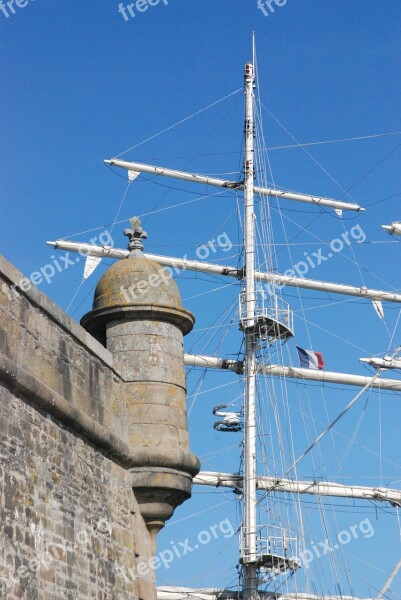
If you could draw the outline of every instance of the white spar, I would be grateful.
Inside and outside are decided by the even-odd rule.
[[[390,225],[384,225],[383,224],[382,229],[389,232],[390,234],[395,235],[401,235],[401,222],[394,222]]]
[[[364,387],[371,382],[371,387],[386,390],[401,391],[401,380],[397,380],[383,379],[379,378],[372,382],[372,377],[361,376],[357,375],[319,370],[294,367],[290,367],[278,365],[261,365],[259,369],[260,374],[268,376],[280,377],[303,380],[316,381],[324,383],[333,383],[360,387]]]
[[[230,189],[244,189],[244,182],[235,182],[228,180],[224,180],[197,174],[179,171],[166,168],[133,162],[129,162],[116,159],[104,160],[105,164],[122,168],[131,171],[135,171],[203,184],[209,185],[214,187]],[[364,211],[362,207],[356,204],[306,194],[296,193],[254,186],[254,193],[257,194],[278,197],[284,199],[330,207],[337,210]]]
[[[384,358],[374,358],[376,357],[368,358],[360,358],[360,362],[369,364],[376,368],[385,369],[401,369],[401,359],[394,359],[389,356],[385,356]]]
[[[109,246],[100,246],[86,243],[72,242],[64,240],[58,240],[54,241],[47,241],[46,244],[56,249],[64,250],[77,253],[84,257],[91,256],[103,258],[103,257],[107,257],[115,259],[122,259],[128,257],[129,253],[128,250],[113,248]]]
[[[270,283],[274,285],[280,285],[321,291],[325,292],[364,298],[377,301],[385,301],[397,303],[401,303],[401,294],[367,288],[294,277],[272,273],[266,273],[255,271],[255,281]],[[188,270],[242,279],[243,274],[242,270],[228,265],[218,265],[211,263],[144,253],[145,257],[162,265],[178,270]],[[129,254],[129,250],[117,249],[106,246],[100,246],[63,240],[47,241],[48,245],[57,249],[80,253],[84,256],[90,255],[120,259],[126,258]]]
[[[258,366],[258,373],[262,375],[276,377],[281,377],[300,380],[316,381],[326,383],[333,383],[361,387],[366,386],[372,379],[372,377],[363,376],[344,373],[294,367],[290,367],[279,365],[267,365],[263,364]],[[187,366],[233,371],[239,374],[243,373],[243,362],[228,359],[198,355],[194,355],[184,354],[184,364]],[[385,379],[380,378],[372,382],[371,387],[386,390],[401,391],[401,380]],[[392,362],[401,362],[392,360]]]
[[[401,294],[379,290],[370,289],[365,287],[359,287],[322,281],[299,278],[277,274],[265,274],[261,273],[256,275],[260,281],[268,281],[277,285],[286,285],[299,288],[316,290],[344,295],[364,297],[368,299],[378,301],[401,302]]]
[[[361,499],[388,502],[396,506],[401,506],[401,490],[390,489],[379,487],[352,486],[339,484],[332,482],[326,482],[294,480],[275,477],[259,476],[257,479],[257,490],[274,491],[295,494],[306,494]],[[201,472],[194,478],[193,483],[201,486],[220,487],[227,487],[235,489],[242,489],[242,476],[234,474],[214,472]]]
[[[201,261],[195,261],[144,253],[145,257],[158,263],[163,266],[170,267],[178,271],[185,270],[190,270],[217,275],[231,276],[236,278],[241,276],[241,271],[235,267],[227,266],[221,266]],[[62,250],[79,253],[83,256],[88,256],[105,257],[117,259],[123,259],[128,257],[130,252],[124,249],[112,248],[108,246],[99,246],[85,243],[73,242],[62,240],[45,242],[50,246]]]
[[[206,368],[210,368],[233,371],[241,375],[243,371],[243,362],[231,359],[227,359],[207,356],[201,355],[194,355],[184,354],[184,364],[188,366]]]

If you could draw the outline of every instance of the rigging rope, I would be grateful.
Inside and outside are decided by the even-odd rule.
[[[299,141],[281,122],[270,110],[259,101],[261,105],[268,113],[273,119],[304,151],[319,168],[340,188],[344,195],[348,196],[348,197],[352,202],[356,202],[355,201],[345,188],[328,172],[325,168],[309,151],[302,147]]]
[[[122,156],[128,152],[139,147],[148,142],[156,138],[170,130],[198,115],[217,105],[225,100],[242,91],[242,87],[214,102],[190,115],[172,125],[157,133],[151,136],[131,147],[117,155],[113,158],[118,158]]]
[[[401,131],[397,131],[395,132],[386,132],[384,133],[334,139],[308,142],[301,142],[296,144],[284,145],[270,146],[263,148],[255,149],[255,152],[260,152],[293,149],[298,149],[304,147],[342,143],[352,141],[359,141],[377,138],[382,138],[401,135]],[[229,152],[224,152],[203,154],[199,154],[198,157],[223,156],[242,154],[242,152],[234,151]],[[152,160],[152,161],[169,159],[181,159],[188,158],[188,155],[181,155],[179,156],[165,156],[151,157],[146,160]]]
[[[381,375],[382,369],[378,369],[378,370],[365,386],[358,393],[353,399],[341,412],[318,437],[284,474],[285,478],[299,463],[323,438],[346,413],[357,401],[363,394]],[[401,346],[393,354],[390,359],[393,359],[401,352]]]
[[[261,148],[260,151],[269,150],[267,151],[275,150],[290,149],[294,148],[315,146],[320,145],[325,145],[353,141],[365,140],[385,137],[401,135],[401,131],[395,131],[397,132],[392,132],[377,134],[344,138],[310,142],[291,144],[292,145],[272,146],[274,147]]]

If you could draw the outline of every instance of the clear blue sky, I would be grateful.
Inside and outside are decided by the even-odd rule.
[[[1,164],[1,252],[27,276],[54,260],[46,241],[87,231],[74,239],[86,242],[114,220],[126,187],[125,173],[115,173],[101,163],[241,87],[243,63],[251,58],[251,31],[256,32],[261,94],[264,104],[300,142],[308,142],[400,131],[401,59],[400,40],[401,4],[395,1],[355,0],[291,0],[265,17],[254,0],[169,0],[125,20],[115,0],[100,2],[27,0],[27,6],[0,14],[1,76],[0,107],[2,119]],[[292,189],[335,197],[343,195],[339,185],[348,190],[355,201],[369,208],[364,215],[345,215],[345,229],[360,225],[369,243],[353,246],[355,257],[348,249],[311,272],[310,277],[387,289],[400,288],[400,246],[390,241],[379,226],[401,218],[400,135],[370,140],[324,145],[307,148],[338,183],[329,178],[301,149],[271,150],[270,159],[276,183]],[[323,352],[329,369],[365,373],[358,358],[387,351],[399,312],[395,304],[386,308],[386,325],[379,321],[369,303],[344,303],[322,308],[330,299],[315,293],[303,294],[305,315],[313,324],[307,329],[300,315],[301,305],[293,288],[285,291],[296,312],[296,344]],[[133,151],[124,157],[205,173],[231,173],[239,169],[242,129],[242,94],[238,95]],[[238,244],[233,197],[214,198],[145,217],[149,251],[194,257],[197,246],[224,231]],[[376,455],[355,445],[344,469],[346,477],[358,483],[399,485],[399,396],[371,396],[357,439]],[[347,562],[359,576],[352,579],[353,591],[366,597],[375,593],[362,579],[380,588],[400,553],[395,515],[376,514],[370,505],[366,513],[375,525],[375,536],[349,546],[349,553],[378,566],[378,571],[347,555]],[[234,570],[223,570],[236,561],[234,540],[219,539],[160,573],[160,583],[199,586],[232,584]],[[278,254],[281,272],[320,246],[307,245],[336,238],[344,232],[341,221],[305,205],[283,204],[287,235],[306,245],[292,247],[292,262],[285,250]],[[232,495],[198,494],[177,513],[177,521],[228,499],[228,504],[168,527],[161,536],[161,548],[224,519],[227,515],[236,523]],[[140,179],[130,187],[118,220],[188,201],[205,190],[181,184],[174,191]],[[238,394],[228,386],[199,397],[190,417],[193,450],[201,455],[239,443],[239,437],[224,439],[212,430],[211,408]],[[196,297],[222,284],[184,274],[179,280],[186,306],[196,314],[198,330],[206,328],[236,296],[237,287]],[[319,392],[312,387],[301,393],[308,397],[318,432],[352,398],[354,390],[326,390],[324,409]],[[76,264],[39,287],[66,310],[80,283],[83,264]],[[90,308],[93,288],[106,264],[82,286],[69,311],[77,320]],[[292,139],[265,113],[265,133],[268,146],[292,144]],[[336,442],[342,457],[364,407],[363,403],[341,427]],[[204,463],[204,469],[237,470],[239,449]],[[365,514],[357,501],[355,510],[340,513],[340,530],[360,521]],[[239,349],[239,337],[234,331],[221,348],[234,355]],[[229,382],[226,376],[208,375],[205,390]],[[334,475],[330,442],[326,442],[325,475]],[[200,330],[186,340],[188,349],[202,350]],[[125,246],[121,224],[114,228],[116,246]],[[228,253],[220,252],[215,258],[228,262],[239,247]],[[188,394],[192,396],[199,373],[189,378]],[[276,222],[277,242],[285,241],[280,222]],[[296,441],[300,453],[308,440],[300,434]],[[324,474],[318,454],[314,474]],[[311,476],[312,464],[307,462],[301,473]],[[312,529],[317,518],[307,503]],[[295,343],[291,342],[288,349],[295,362]],[[380,450],[391,463],[378,461]],[[398,327],[394,341],[400,343]]]

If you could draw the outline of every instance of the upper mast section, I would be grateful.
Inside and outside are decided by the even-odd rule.
[[[255,130],[253,115],[253,91],[255,87],[254,70],[254,63],[245,63],[245,123],[244,130],[245,142],[244,187],[245,214],[244,223],[245,273],[245,288],[240,297],[240,327],[247,335],[251,335],[253,343],[258,340],[267,339],[287,339],[293,336],[293,318],[288,304],[275,294],[268,294],[263,290],[255,289],[255,225],[254,202],[255,187],[254,183],[255,173],[254,164],[255,150],[254,146]]]
[[[245,264],[246,284],[245,288],[246,294],[246,328],[255,326],[255,226],[254,203],[254,142],[255,134],[253,116],[254,65],[251,63],[246,63],[245,68],[245,122],[244,126],[245,146],[244,177],[244,197],[245,207],[244,230]]]

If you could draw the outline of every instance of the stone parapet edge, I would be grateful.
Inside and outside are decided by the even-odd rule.
[[[173,451],[166,449],[161,449],[159,453],[149,453],[145,447],[134,454],[126,443],[88,415],[75,407],[58,393],[40,381],[25,369],[16,364],[0,352],[0,383],[3,382],[12,391],[30,401],[37,407],[47,412],[67,426],[75,433],[83,436],[96,446],[99,450],[117,462],[126,469],[132,469],[136,467],[164,467],[183,471],[193,476],[197,475],[200,469],[199,461],[195,456],[179,451]]]
[[[92,354],[115,372],[121,379],[121,375],[115,370],[113,358],[112,354],[93,337],[80,325],[76,321],[70,317],[45,294],[33,285],[26,291],[21,289],[19,285],[22,279],[26,279],[22,273],[18,270],[2,256],[0,256],[0,273],[17,289],[18,293],[25,297],[42,311],[48,315],[50,319],[60,326],[61,328],[72,336]]]

